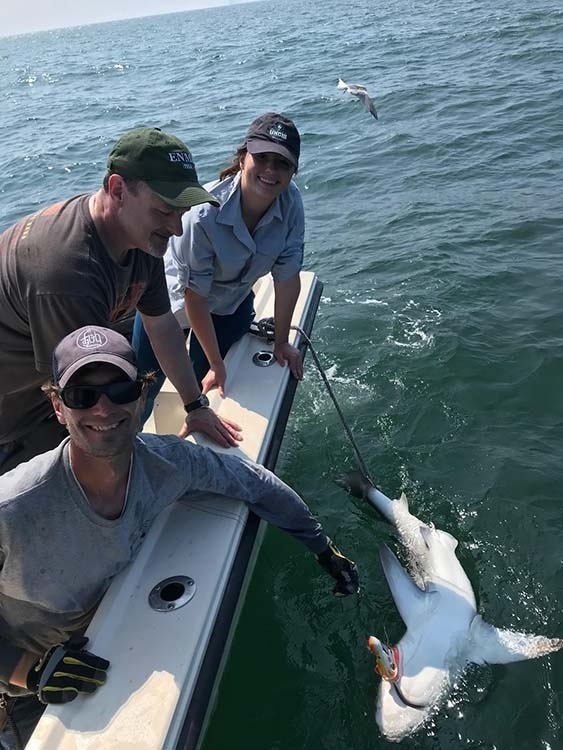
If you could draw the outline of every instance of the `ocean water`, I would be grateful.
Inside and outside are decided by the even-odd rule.
[[[213,179],[238,145],[250,120],[265,110],[282,110],[294,118],[303,136],[302,163],[296,180],[304,196],[307,219],[306,267],[320,275],[325,287],[312,338],[371,472],[390,496],[406,490],[414,513],[459,538],[458,554],[472,580],[483,616],[500,626],[563,637],[563,468],[563,314],[561,292],[563,273],[563,93],[563,9],[553,0],[365,1],[264,2],[0,39],[0,230],[42,204],[99,186],[108,149],[125,129],[156,124],[183,137],[191,145],[202,180]],[[339,544],[361,566],[361,597],[340,602],[329,595],[330,584],[309,555],[275,529],[267,534],[225,672],[203,750],[368,750],[391,747],[380,737],[373,717],[377,683],[365,644],[367,633],[399,639],[403,628],[382,574],[376,546],[389,537],[372,510],[344,495],[332,478],[354,465],[353,455],[311,360],[297,394],[277,471],[303,495]],[[424,729],[402,744],[410,750],[562,749],[563,655],[539,661],[471,670]],[[381,116],[376,123],[354,99],[335,89],[338,77],[368,86]]]

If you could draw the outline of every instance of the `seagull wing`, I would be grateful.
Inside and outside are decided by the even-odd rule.
[[[349,84],[348,86],[350,90],[354,93],[365,92],[367,93],[367,89],[365,86],[357,84]]]
[[[367,112],[369,112],[376,119],[378,119],[377,111],[373,102],[365,90],[363,91],[358,91],[356,94],[362,103]]]

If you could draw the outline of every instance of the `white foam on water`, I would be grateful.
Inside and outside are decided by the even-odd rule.
[[[345,298],[344,300],[347,304],[356,305],[354,304],[363,305],[383,306],[388,307],[389,303],[383,300],[376,298],[370,298],[357,300],[350,298]]]

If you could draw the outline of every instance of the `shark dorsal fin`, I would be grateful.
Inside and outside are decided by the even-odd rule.
[[[408,500],[406,495],[404,491],[402,491],[400,497],[394,501],[402,506],[403,506],[404,510],[408,512],[409,509],[408,504]]]
[[[386,544],[382,544],[378,547],[383,570],[397,608],[406,626],[416,626],[418,619],[428,611],[430,597],[440,596],[437,592],[425,591],[419,588],[414,582],[409,574],[403,567],[395,555]]]

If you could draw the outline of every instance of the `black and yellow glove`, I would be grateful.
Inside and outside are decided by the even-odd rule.
[[[359,593],[359,578],[356,564],[342,553],[329,538],[327,548],[321,553],[317,555],[317,559],[322,568],[336,581],[333,591],[334,595],[341,597]]]
[[[109,661],[84,650],[89,638],[81,636],[73,636],[67,643],[54,646],[50,648],[28,673],[27,682],[27,687],[34,692],[41,702],[47,704],[60,704],[69,702],[75,699],[79,693],[86,694],[93,693],[106,682],[106,671],[110,665]]]

